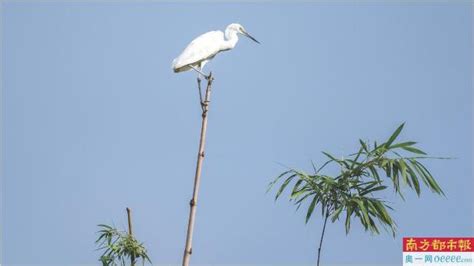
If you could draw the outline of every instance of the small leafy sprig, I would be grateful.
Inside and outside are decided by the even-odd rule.
[[[97,225],[102,229],[97,232],[99,236],[95,243],[99,246],[98,250],[105,250],[98,261],[101,261],[103,266],[119,266],[117,265],[125,266],[127,261],[131,261],[129,260],[134,257],[133,265],[138,259],[142,258],[142,265],[145,265],[145,261],[152,263],[143,244],[139,242],[131,235],[124,231],[120,231],[111,226],[103,224]]]

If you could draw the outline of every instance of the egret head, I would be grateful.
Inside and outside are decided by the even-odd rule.
[[[249,38],[255,42],[260,44],[260,42],[258,41],[253,37],[245,30],[243,26],[237,23],[233,23],[229,25],[228,25],[226,29],[226,31],[233,31],[237,33],[245,36]]]

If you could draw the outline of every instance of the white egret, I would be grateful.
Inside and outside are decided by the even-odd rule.
[[[243,35],[258,43],[259,43],[256,39],[246,32],[243,26],[237,23],[233,23],[228,25],[224,32],[220,31],[211,31],[203,34],[194,39],[183,51],[177,58],[173,60],[172,67],[175,73],[191,70],[192,69],[207,78],[209,78],[202,71],[203,67],[220,52],[229,50],[234,48],[238,41],[238,34]],[[199,76],[197,80],[200,80]]]

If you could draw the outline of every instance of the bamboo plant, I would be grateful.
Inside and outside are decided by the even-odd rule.
[[[317,255],[317,265],[320,265],[321,252],[326,226],[328,220],[334,223],[340,219],[344,220],[346,234],[349,233],[353,219],[358,219],[366,231],[370,231],[375,234],[379,234],[381,227],[395,236],[396,230],[396,224],[390,214],[392,208],[390,204],[376,195],[385,191],[388,186],[392,186],[396,194],[404,199],[403,192],[404,186],[413,189],[419,197],[422,183],[430,190],[437,194],[444,195],[443,191],[433,176],[422,161],[428,159],[444,159],[439,157],[430,157],[423,151],[415,146],[417,142],[409,141],[396,143],[397,138],[403,129],[404,125],[402,123],[386,141],[380,144],[374,142],[372,146],[367,141],[359,140],[360,147],[356,153],[351,154],[345,158],[339,159],[326,152],[322,153],[328,158],[318,170],[313,164],[313,174],[308,174],[299,170],[291,169],[280,174],[269,186],[269,191],[278,183],[280,185],[276,193],[275,200],[279,198],[287,188],[291,187],[289,198],[299,209],[304,203],[308,202],[305,221],[308,223],[315,209],[319,206],[321,210],[321,216],[324,220]],[[324,174],[323,170],[330,165],[334,165],[341,170],[337,175]]]
[[[104,224],[100,224],[97,226],[101,229],[98,231],[99,235],[98,239],[95,241],[98,246],[98,250],[104,250],[99,260],[103,266],[126,266],[128,262],[133,266],[141,259],[144,266],[146,262],[152,263],[147,253],[147,251],[143,243],[139,242],[132,234],[132,229],[130,209],[127,208],[129,232],[121,231],[112,226]]]

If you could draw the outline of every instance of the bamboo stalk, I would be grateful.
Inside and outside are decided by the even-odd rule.
[[[326,227],[327,221],[329,217],[329,208],[327,208],[326,211],[326,215],[324,221],[324,223],[320,240],[318,251],[317,262],[317,266],[321,265],[320,264],[320,258],[321,252],[323,241],[324,236]]]
[[[213,80],[212,73],[210,73],[207,84],[204,100],[201,104],[202,106],[202,123],[201,128],[199,148],[196,167],[194,182],[193,196],[190,202],[190,209],[188,225],[187,232],[186,243],[184,252],[182,266],[189,266],[190,259],[192,252],[192,244],[194,227],[196,212],[198,196],[200,184],[202,164],[204,159],[204,154],[206,137],[207,125],[207,115],[209,108],[210,99],[211,93],[211,89]]]
[[[127,213],[128,221],[128,227],[129,235],[132,236],[133,236],[132,225],[131,213],[131,209],[127,207],[126,209]],[[131,266],[134,266],[135,264],[135,258],[132,254],[131,256]]]

